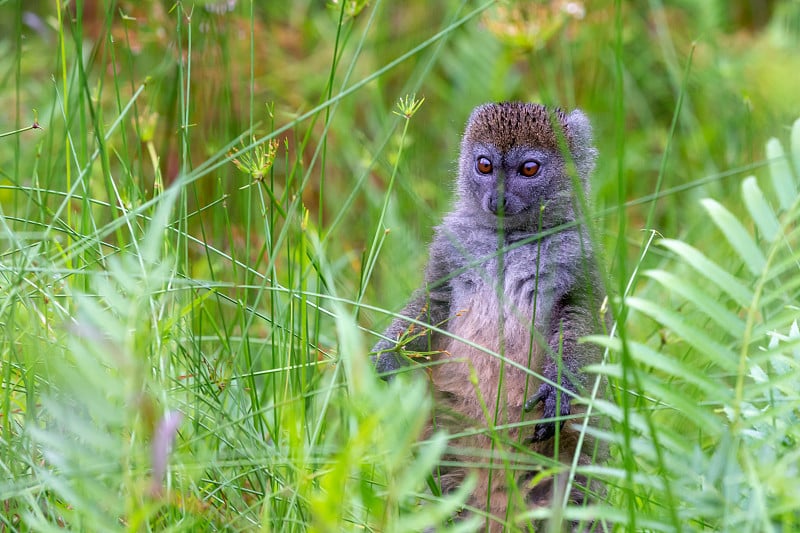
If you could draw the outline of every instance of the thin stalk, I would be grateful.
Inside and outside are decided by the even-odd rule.
[[[616,258],[618,272],[625,273],[627,266],[627,256],[624,237],[627,231],[625,214],[622,206],[625,200],[626,185],[624,168],[625,164],[625,102],[623,52],[623,9],[621,0],[615,0],[615,26],[614,69],[615,86],[614,101],[614,117],[616,136],[615,141],[617,167],[618,209],[618,218]],[[615,306],[620,338],[622,342],[621,359],[622,374],[621,379],[621,400],[623,416],[623,436],[624,448],[621,454],[625,471],[625,481],[627,521],[626,527],[632,530],[636,530],[637,517],[634,475],[636,468],[635,462],[631,452],[633,439],[632,430],[630,397],[629,393],[633,361],[626,344],[627,333],[625,327],[627,315],[624,300],[619,306]],[[619,294],[624,294],[625,290],[623,275],[619,275]]]
[[[69,89],[67,79],[67,60],[65,42],[62,0],[56,0],[58,29],[58,36],[61,64],[61,72],[62,90],[63,98],[62,107],[65,123],[65,153],[69,154],[71,143],[69,134],[70,110],[68,102],[69,98]],[[66,189],[71,190],[72,188],[70,159],[68,155],[65,159],[65,171]],[[66,215],[66,223],[68,227],[72,227],[71,220],[71,201],[67,198]],[[68,233],[66,237],[66,249],[70,248],[71,244],[71,237]],[[71,258],[66,257],[66,264],[68,268],[72,268]]]
[[[364,295],[375,266],[381,246],[388,231],[384,226],[384,221],[393,190],[399,164],[403,150],[405,138],[409,127],[410,119],[406,117],[400,139],[397,158],[393,166],[389,181],[384,195],[384,199],[373,238],[367,252],[367,257],[364,263],[359,288],[356,299],[360,303]]]

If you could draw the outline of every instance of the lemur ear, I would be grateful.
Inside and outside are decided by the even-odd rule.
[[[589,119],[583,111],[577,109],[568,114],[566,121],[566,125],[569,133],[570,141],[570,148],[580,175],[583,180],[587,180],[593,170],[597,156],[597,151],[592,142],[592,127]]]
[[[584,112],[578,109],[576,109],[569,113],[566,119],[567,128],[576,146],[586,147],[591,145],[592,141],[592,127],[588,118]]]

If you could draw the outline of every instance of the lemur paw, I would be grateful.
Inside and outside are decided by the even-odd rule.
[[[536,394],[531,397],[525,402],[524,407],[525,412],[531,412],[541,401],[544,405],[542,418],[547,419],[554,419],[557,415],[556,410],[558,401],[560,404],[560,416],[567,416],[571,413],[570,399],[568,395],[563,393],[550,384],[544,383],[540,387]],[[533,436],[528,440],[531,442],[539,442],[546,441],[555,435],[555,423],[551,421],[541,423],[536,425]],[[563,426],[565,420],[560,420],[559,427]]]
[[[370,358],[376,370],[381,378],[386,381],[390,381],[396,371],[406,366],[407,364],[403,357],[396,351],[394,350],[394,346],[387,341],[382,340],[371,350],[378,353]]]

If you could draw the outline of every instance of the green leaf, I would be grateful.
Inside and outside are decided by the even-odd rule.
[[[683,277],[661,270],[650,270],[643,273],[648,277],[657,281],[666,288],[680,295],[693,304],[715,322],[728,333],[735,338],[739,337],[744,329],[744,322],[735,314],[727,309],[714,298],[697,286],[690,282],[688,277]]]
[[[709,259],[695,248],[681,241],[672,239],[661,239],[658,244],[669,249],[678,255],[698,273],[721,289],[742,307],[749,308],[754,296],[751,290],[737,278]]]
[[[772,138],[767,142],[766,149],[766,156],[769,163],[771,176],[773,187],[781,206],[782,210],[788,210],[797,198],[798,192],[788,160],[781,144],[776,138]]]
[[[612,466],[595,464],[591,464],[581,467],[581,472],[586,475],[590,475],[593,477],[602,477],[603,479],[618,480],[616,481],[624,480],[627,476],[626,470]],[[643,472],[634,472],[633,477],[634,481],[649,488],[657,488],[662,485],[660,477]],[[620,440],[619,435],[614,433],[601,431],[591,427],[586,430],[595,438],[610,442],[616,440]]]
[[[644,365],[650,366],[679,379],[694,385],[704,392],[707,397],[723,401],[732,396],[731,390],[719,382],[699,372],[693,367],[688,366],[682,361],[674,357],[655,350],[647,345],[632,341],[627,341],[629,352],[634,359]],[[619,353],[620,347],[619,340],[600,335],[587,337],[590,341],[602,346],[607,347]]]
[[[776,216],[758,185],[755,177],[751,176],[742,181],[742,196],[750,214],[762,235],[767,241],[771,242],[775,241],[780,231],[780,224]]]
[[[641,381],[642,387],[650,397],[657,399],[661,408],[666,407],[680,413],[689,422],[709,436],[722,434],[725,430],[720,418],[708,407],[725,405],[720,399],[715,398],[711,401],[701,401],[705,397],[698,398],[688,392],[685,387],[681,386],[679,381],[672,380],[668,381],[651,375],[645,375]],[[692,372],[697,373],[697,369],[691,369]],[[663,431],[658,433],[663,437]],[[681,423],[685,425],[686,421]]]
[[[446,434],[442,432],[436,432],[429,440],[422,443],[414,461],[406,461],[401,475],[396,478],[393,482],[392,490],[401,495],[411,494],[420,487],[421,482],[434,468],[442,456],[446,448],[448,439]]]
[[[170,224],[170,216],[174,205],[180,192],[180,188],[176,186],[172,186],[165,191],[158,199],[158,203],[143,241],[141,252],[142,259],[145,263],[150,264],[156,263],[161,257],[161,247]]]
[[[389,531],[403,532],[431,530],[431,526],[445,522],[462,508],[464,503],[475,488],[478,478],[473,474],[467,477],[453,493],[438,498],[423,505],[418,512],[402,515],[390,524]],[[449,526],[442,530],[451,533],[455,533],[463,531],[476,531],[482,520],[478,515],[472,515],[465,520]]]
[[[766,259],[761,250],[738,219],[722,205],[712,199],[706,198],[701,201],[714,222],[721,231],[754,276],[759,276],[763,271],[766,265]]]
[[[661,305],[639,298],[631,297],[626,299],[627,306],[642,312],[657,322],[670,329],[692,347],[697,355],[715,363],[721,368],[731,373],[737,372],[738,355],[710,338],[706,332],[689,324],[685,317],[668,309]]]
[[[572,522],[580,522],[585,523],[589,521],[602,519],[612,523],[625,523],[626,515],[624,509],[616,509],[609,506],[598,506],[591,505],[587,506],[568,506],[564,511],[563,518]],[[663,522],[663,517],[657,515],[651,516],[641,512],[637,518],[637,525],[652,531],[671,531],[675,528],[667,522]],[[545,509],[532,511],[529,516],[545,517],[549,516],[551,511]],[[599,527],[591,531],[604,531]]]

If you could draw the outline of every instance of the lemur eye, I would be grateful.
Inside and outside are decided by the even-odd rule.
[[[493,166],[491,162],[487,157],[482,156],[477,158],[476,164],[476,168],[479,173],[484,174],[488,174],[492,172]]]
[[[534,160],[530,160],[525,162],[520,166],[519,171],[523,176],[528,177],[532,177],[538,173],[541,164]]]

